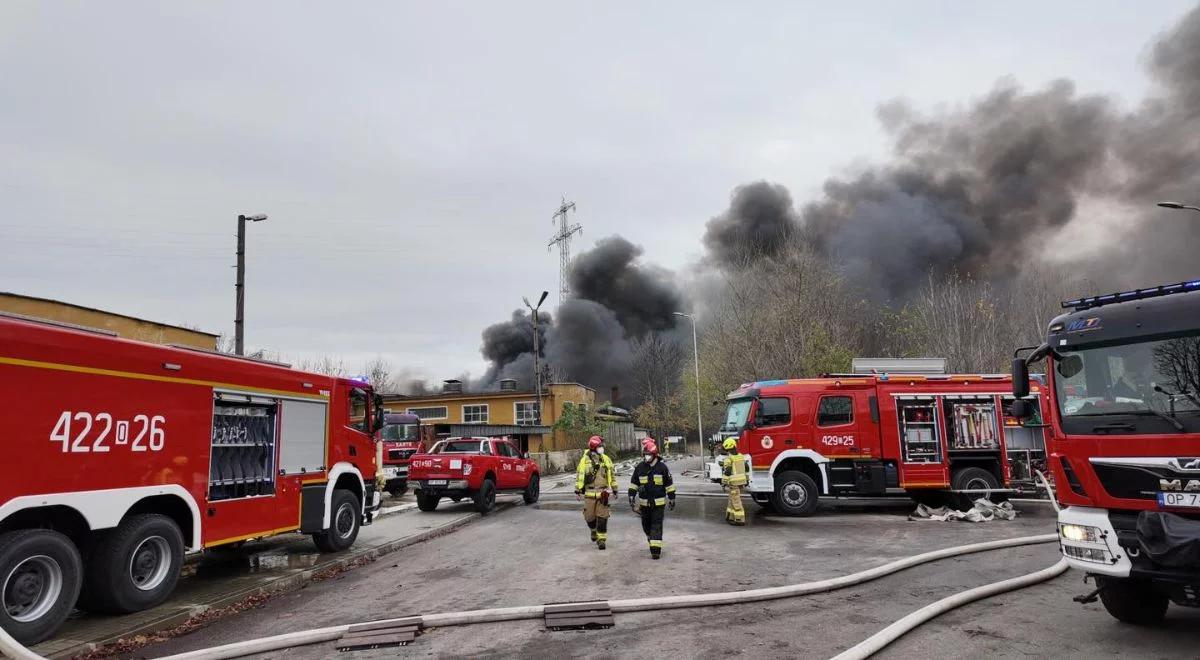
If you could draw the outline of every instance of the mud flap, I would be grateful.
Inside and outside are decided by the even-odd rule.
[[[325,510],[325,501],[326,483],[316,483],[302,486],[301,499],[301,509],[300,532],[308,534],[323,532],[323,526]]]

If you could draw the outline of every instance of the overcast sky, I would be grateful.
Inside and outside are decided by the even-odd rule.
[[[249,227],[246,343],[295,358],[325,354],[344,356],[353,370],[376,353],[429,379],[483,372],[479,331],[520,306],[521,296],[557,289],[557,254],[547,252],[551,214],[563,195],[577,203],[584,234],[575,251],[616,232],[645,247],[647,257],[674,269],[698,257],[704,221],[724,210],[733,186],[761,178],[783,183],[800,203],[816,195],[826,177],[886,155],[888,146],[874,114],[879,103],[902,97],[924,110],[963,103],[1009,75],[1031,90],[1061,76],[1074,79],[1082,92],[1109,92],[1133,105],[1147,88],[1142,65],[1150,41],[1195,2],[855,2],[849,3],[557,2],[319,3],[273,2],[57,2],[4,0],[0,13],[0,289],[232,334],[236,214],[268,212],[269,221]]]

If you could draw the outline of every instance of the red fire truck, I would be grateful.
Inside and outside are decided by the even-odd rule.
[[[288,532],[310,533],[321,551],[349,548],[378,505],[373,429],[381,409],[370,387],[354,381],[300,372],[281,365],[179,347],[162,346],[116,338],[112,333],[0,315],[0,437],[5,457],[0,466],[0,625],[22,643],[31,644],[51,636],[75,606],[101,612],[133,612],[164,602],[177,582],[185,553]],[[351,424],[354,407],[369,411],[365,423]]]
[[[384,424],[380,430],[379,438],[382,444],[382,471],[385,481],[384,489],[395,498],[402,495],[408,490],[408,477],[410,460],[412,455],[423,451],[434,443],[433,425],[422,424],[418,415],[407,413],[387,413],[384,417]]]
[[[749,457],[749,493],[759,505],[785,515],[806,516],[816,512],[819,496],[907,494],[921,501],[936,503],[1010,493],[1015,485],[1009,455],[1012,450],[1024,456],[1035,449],[1010,448],[1013,430],[1004,424],[1004,412],[1013,400],[1008,375],[844,374],[812,379],[777,380],[748,383],[728,395],[726,419],[720,430],[722,437],[736,436],[740,452]],[[709,478],[720,479],[720,461],[708,465]]]
[[[1050,322],[1046,342],[1024,359],[1014,359],[1013,372],[1019,384],[1030,363],[1048,359],[1048,463],[1058,488],[1060,548],[1070,564],[1095,580],[1097,590],[1076,600],[1089,603],[1099,597],[1107,611],[1118,620],[1145,625],[1163,619],[1169,603],[1200,607],[1200,280],[1079,299],[1062,303],[1069,311]],[[1024,417],[1029,406],[1020,400],[1014,412]],[[1024,388],[1016,388],[1014,395],[1025,396]]]

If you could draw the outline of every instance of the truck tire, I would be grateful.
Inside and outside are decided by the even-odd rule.
[[[967,467],[955,472],[951,479],[951,486],[952,490],[979,489],[987,489],[992,490],[1001,488],[998,478],[988,470],[978,467]],[[991,499],[995,496],[990,493],[953,493],[951,499],[953,507],[963,510],[972,509],[975,500],[984,497]]]
[[[777,512],[784,515],[800,517],[812,516],[817,511],[819,493],[816,483],[805,473],[793,470],[780,473],[775,479],[775,488],[771,498],[771,503]]]
[[[83,589],[79,602],[81,608],[96,612],[111,613],[129,613],[148,609],[164,602],[174,590],[182,568],[184,552],[182,533],[173,519],[160,514],[137,514],[125,519],[113,530],[101,534],[89,553]]]
[[[51,637],[59,628],[73,609],[81,587],[83,568],[79,552],[69,538],[59,532],[44,529],[13,530],[0,535],[0,627],[22,644],[29,646]]]
[[[540,496],[540,479],[539,474],[535,473],[530,476],[529,482],[523,493],[523,500],[526,505],[531,505],[537,502]]]
[[[482,514],[486,514],[494,508],[496,492],[493,481],[489,478],[485,478],[482,483],[477,493],[474,494],[473,498],[475,509]]]
[[[318,549],[323,552],[337,552],[342,551],[352,546],[356,539],[361,525],[361,504],[356,496],[352,492],[342,489],[335,489],[332,495],[330,507],[330,527],[312,535],[313,540]]]
[[[1145,580],[1097,577],[1097,584],[1101,588],[1100,598],[1105,608],[1111,616],[1123,622],[1138,625],[1149,625],[1159,622],[1164,618],[1169,604],[1168,597],[1154,590],[1151,584]]]
[[[417,505],[420,511],[429,512],[434,511],[437,507],[441,498],[435,495],[428,495],[425,490],[417,490],[416,495]]]
[[[391,497],[398,498],[402,496],[407,492],[408,488],[406,483],[400,483],[402,484],[389,486],[387,491]]]

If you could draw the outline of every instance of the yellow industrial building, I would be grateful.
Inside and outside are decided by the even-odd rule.
[[[0,312],[20,316],[44,319],[61,323],[108,331],[124,338],[161,344],[174,344],[216,351],[219,335],[92,308],[54,300],[3,292],[0,292]]]
[[[439,436],[507,436],[518,443],[524,451],[541,452],[573,449],[564,431],[551,428],[562,415],[565,403],[580,406],[595,411],[595,390],[576,383],[555,383],[547,385],[542,393],[544,412],[541,425],[537,424],[537,397],[534,391],[518,391],[514,380],[500,381],[500,389],[481,392],[464,392],[460,380],[444,381],[442,393],[427,395],[384,395],[384,407],[394,413],[410,413],[418,415],[424,423],[432,425]]]

